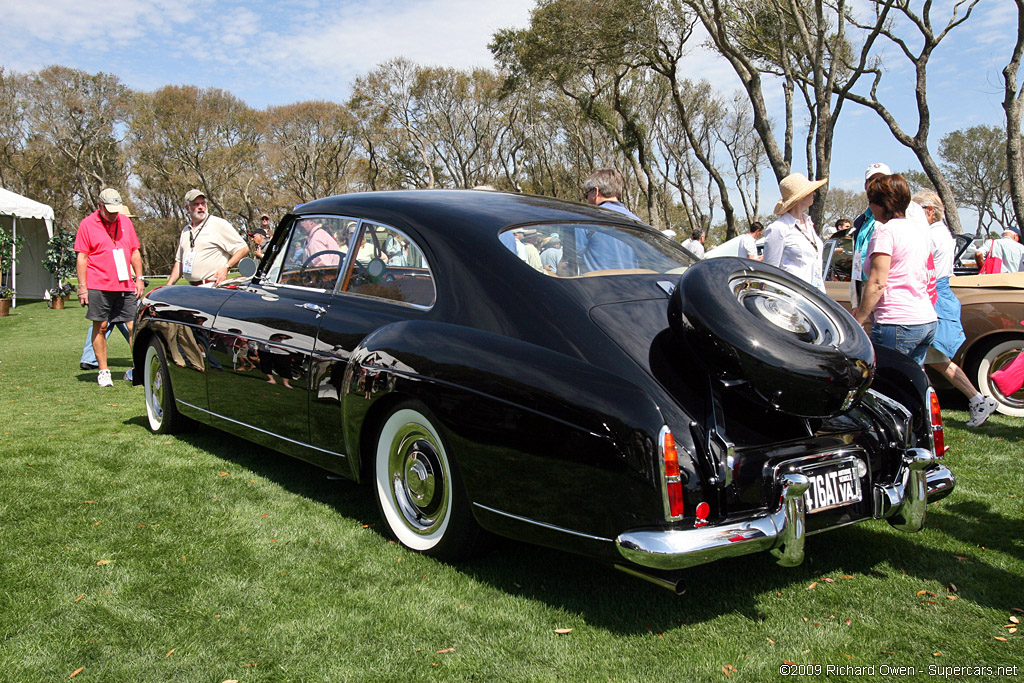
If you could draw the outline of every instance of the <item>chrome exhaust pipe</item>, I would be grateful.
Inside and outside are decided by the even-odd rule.
[[[685,593],[688,587],[686,580],[683,578],[671,579],[632,568],[617,564],[614,567],[618,570],[629,575],[639,578],[671,591],[677,595],[681,595]]]

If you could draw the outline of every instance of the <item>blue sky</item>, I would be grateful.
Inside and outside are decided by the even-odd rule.
[[[23,73],[54,64],[115,74],[133,89],[152,90],[167,84],[188,84],[226,89],[256,108],[312,99],[346,100],[352,80],[392,57],[403,56],[421,64],[459,67],[494,66],[486,45],[497,28],[527,25],[534,0],[288,0],[272,2],[217,0],[0,0],[5,26],[0,34],[0,66]],[[933,115],[931,143],[934,152],[943,133],[976,124],[1003,125],[1001,71],[1015,42],[1016,10],[1011,0],[982,0],[968,24],[951,34],[934,55],[929,73],[929,92]],[[916,158],[896,142],[875,113],[848,103],[839,122],[831,174],[832,186],[858,190],[863,184],[863,169],[873,161],[887,161],[894,169],[917,168]],[[881,96],[894,103],[894,111],[906,130],[916,130],[912,74],[907,61],[897,57],[889,59]],[[740,85],[724,61],[696,50],[687,71],[707,78],[727,93]],[[935,0],[934,24],[948,14],[954,0]],[[762,189],[763,201],[771,207],[776,191],[768,182]],[[805,171],[798,159],[793,170]],[[769,93],[778,105],[779,93]]]

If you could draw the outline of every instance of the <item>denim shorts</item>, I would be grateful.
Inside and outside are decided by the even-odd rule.
[[[934,338],[936,329],[936,321],[924,324],[912,325],[906,325],[883,323],[874,323],[872,327],[870,337],[873,343],[896,350],[908,356],[917,364],[923,365],[928,350]]]

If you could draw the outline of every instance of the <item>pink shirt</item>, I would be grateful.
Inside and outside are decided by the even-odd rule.
[[[874,310],[874,320],[879,323],[911,325],[924,324],[938,320],[927,291],[928,272],[927,261],[931,251],[931,241],[928,227],[920,222],[904,218],[897,218],[884,223],[877,223],[868,248],[869,269],[871,258],[874,254],[888,254],[892,258],[885,291]]]
[[[135,287],[132,279],[118,281],[113,251],[115,248],[122,249],[129,274],[131,275],[131,255],[141,247],[131,219],[118,213],[116,223],[108,230],[104,225],[97,210],[83,219],[76,234],[75,251],[86,254],[88,261],[85,284],[88,289],[100,291],[129,292],[134,291]]]
[[[326,251],[332,251],[336,252],[340,251],[338,243],[328,231],[321,227],[317,227],[308,238],[306,245],[306,258],[318,253]],[[329,254],[323,253],[312,260],[311,265],[316,266],[333,266],[339,264],[339,258],[338,254]]]

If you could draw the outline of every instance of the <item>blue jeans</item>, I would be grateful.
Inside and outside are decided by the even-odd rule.
[[[936,322],[930,322],[925,324],[911,325],[904,325],[885,323],[873,323],[870,338],[875,344],[896,350],[908,356],[917,364],[923,365],[927,351],[934,339],[936,328]]]

